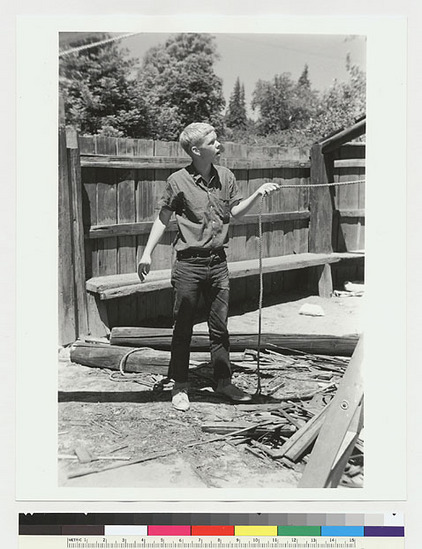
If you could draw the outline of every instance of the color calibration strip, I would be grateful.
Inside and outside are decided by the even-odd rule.
[[[372,537],[404,537],[404,523],[402,515],[393,513],[384,515],[340,514],[245,514],[228,515],[216,514],[71,514],[20,514],[19,519],[19,536],[122,536],[199,537],[217,536],[296,537],[347,537],[351,538]]]

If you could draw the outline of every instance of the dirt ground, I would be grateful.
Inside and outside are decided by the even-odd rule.
[[[150,383],[157,380],[153,376],[116,382],[110,379],[110,370],[88,367],[73,363],[69,360],[69,348],[60,348],[59,353],[59,385],[58,389],[59,411],[58,425],[59,485],[68,487],[221,488],[263,488],[296,487],[305,466],[304,460],[288,466],[280,460],[252,453],[241,439],[208,441],[219,436],[202,430],[205,422],[261,422],[268,414],[264,407],[233,405],[215,395],[211,387],[211,371],[205,367],[200,375],[191,376],[191,409],[185,413],[175,411],[170,405],[170,391],[155,391],[140,382]],[[265,306],[263,310],[262,332],[305,334],[348,335],[361,333],[362,297],[334,297],[326,300],[315,296],[299,296],[291,295],[283,302]],[[283,380],[280,390],[267,399],[260,397],[262,402],[275,402],[283,395],[318,390],[325,383],[304,377],[301,370]],[[233,332],[257,332],[257,310],[229,317],[229,329]],[[256,375],[254,371],[238,371],[234,370],[234,379],[239,385],[253,393],[256,386]],[[298,313],[304,304],[319,305],[325,316],[309,316]],[[84,463],[74,455],[77,448],[88,451],[92,461]],[[315,405],[315,399],[301,402],[304,408]],[[149,457],[154,459],[131,465],[126,463]],[[199,332],[207,326],[202,323],[195,327]]]

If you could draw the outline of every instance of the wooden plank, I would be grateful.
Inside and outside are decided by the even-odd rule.
[[[306,353],[345,356],[352,356],[358,340],[358,335],[336,336],[316,334],[288,334],[262,333],[261,338],[262,348],[268,347],[272,349],[279,349],[288,354],[289,348],[293,353],[298,350]],[[137,347],[150,347],[162,350],[170,350],[173,330],[168,328],[120,327],[113,327],[110,339],[111,345],[119,345]],[[258,342],[258,333],[237,333],[231,332],[230,337],[230,349],[235,352],[247,349],[256,349]],[[209,336],[207,332],[194,332],[191,343],[191,350],[202,351],[209,351]]]
[[[135,197],[136,205],[136,220],[140,226],[139,228],[144,227],[140,232],[136,232],[136,225],[133,234],[142,234],[142,232],[149,233],[150,229],[152,225],[152,221],[155,217],[155,212],[156,202],[154,189],[155,183],[155,172],[152,168],[147,170],[138,170],[136,173]]]
[[[363,336],[361,336],[334,398],[331,403],[327,416],[302,477],[299,483],[299,487],[312,488],[323,487],[327,485],[333,465],[340,449],[345,435],[355,415],[356,410],[363,399],[363,375],[362,370],[363,356]]]
[[[364,159],[366,156],[366,147],[365,143],[347,143],[336,149],[333,152],[334,159]]]
[[[77,336],[76,317],[76,300],[74,292],[75,285],[74,278],[72,243],[72,211],[69,179],[67,158],[66,137],[66,131],[64,127],[59,127],[59,166],[58,227],[58,248],[59,270],[58,289],[59,333],[59,344],[65,345],[75,340]]]
[[[128,171],[125,179],[118,182],[117,187],[117,216],[118,224],[123,223],[129,223],[134,222],[136,218],[135,205],[135,184],[133,171]],[[117,259],[118,273],[124,273],[133,272],[136,268],[136,238],[133,236],[121,236],[118,240],[118,254]]]
[[[310,188],[310,208],[311,214],[309,232],[309,251],[315,253],[332,252],[333,201],[332,188],[328,187]],[[311,184],[315,185],[328,183],[333,181],[332,158],[328,155],[323,155],[321,145],[316,144],[311,148]]]
[[[154,141],[146,139],[134,139],[134,157],[152,157],[154,154]]]
[[[124,137],[125,138],[118,137],[116,140],[116,154],[119,156],[124,156],[133,157],[135,152],[135,140],[133,139],[128,138]]]
[[[81,156],[85,154],[95,154],[96,152],[96,144],[95,137],[93,136],[79,136],[79,140],[80,150]]]
[[[350,250],[358,249],[359,233],[359,224],[358,220],[350,217],[344,217],[339,220],[339,237],[343,243],[345,251]],[[359,185],[355,184],[338,187],[338,206],[340,210],[357,210],[359,206]],[[360,174],[356,169],[346,169],[338,170],[340,184],[349,181],[354,181],[360,179]]]
[[[97,170],[98,175],[97,190],[97,222],[102,225],[105,224],[117,224],[117,197],[116,174],[114,170]],[[107,275],[117,273],[117,237],[110,237],[104,239],[98,243],[97,249],[98,265],[98,271],[100,275]]]
[[[175,237],[174,224],[170,229],[165,232],[161,240],[156,247],[152,259],[152,269],[163,269],[171,267],[174,255],[174,250],[172,246]],[[153,201],[154,208],[156,208],[158,202],[162,195],[167,180],[171,173],[171,171],[166,169],[162,169],[158,170],[155,170],[155,180],[153,190],[154,190]]]
[[[170,287],[170,269],[162,269],[150,272],[145,282],[141,283],[136,273],[121,274],[117,275],[95,277],[87,281],[86,286],[87,290],[99,293],[102,299],[110,299],[139,292],[153,291]],[[263,258],[263,272],[268,273],[293,270],[311,267],[328,263],[336,263],[344,259],[353,259],[363,257],[359,254],[309,254],[295,254],[287,256]],[[259,275],[259,264],[258,259],[233,262],[228,263],[230,279]]]
[[[276,458],[286,457],[294,462],[298,461],[313,443],[316,439],[324,422],[330,405],[326,405],[319,413],[315,415],[300,429],[290,437],[278,452]]]
[[[237,220],[231,216],[230,221],[229,232],[230,244],[227,251],[227,257],[229,261],[235,261],[244,258],[244,252],[246,244],[246,230],[241,223],[237,223],[244,220],[244,218]],[[246,195],[244,192],[245,187],[247,187],[248,175],[248,170],[236,170],[235,175],[239,190],[242,194],[245,199]]]
[[[95,136],[96,142],[96,153],[99,157],[103,156],[111,157],[116,155],[117,147],[117,137],[111,137],[98,135]],[[83,156],[81,159],[81,165],[83,165],[82,162]]]
[[[85,272],[84,228],[83,225],[82,202],[82,189],[79,146],[77,131],[71,127],[66,130],[66,140],[68,164],[68,171],[70,183],[71,204],[72,212],[73,259],[73,265],[75,280],[75,293],[77,309],[77,330],[78,336],[88,333],[87,300],[85,286],[86,277]]]
[[[327,487],[334,488],[338,486],[346,466],[359,438],[360,433],[363,426],[363,402],[357,407],[357,408],[347,432],[346,433],[332,469],[327,480]]]
[[[136,218],[135,183],[134,176],[134,170],[123,172],[126,177],[120,176],[117,186],[117,206],[118,222],[122,223],[134,222]],[[136,257],[136,236],[123,236],[118,238],[117,261],[117,268],[119,273],[132,273],[137,268]],[[126,320],[126,322],[133,323],[136,317],[136,298],[129,297],[119,301],[119,317]]]
[[[87,168],[81,170],[82,184],[83,218],[85,237],[86,239],[91,227],[97,225],[97,173],[95,168]],[[96,243],[85,240],[85,263],[86,277],[99,276],[97,247]],[[95,141],[90,138],[90,143],[95,147]]]
[[[190,161],[189,157],[169,157],[171,156],[138,157],[101,155],[97,154],[93,155],[84,154],[81,158],[81,167],[94,167],[124,169],[166,169],[175,170],[185,166],[189,165]],[[309,167],[309,162],[273,159],[262,159],[256,160],[250,159],[224,158],[221,159],[221,165],[233,169],[265,169],[281,167]]]
[[[121,222],[109,225],[95,225],[90,228],[86,236],[91,239],[104,238],[112,236],[124,236],[144,234],[149,234],[153,221],[142,221],[140,222],[133,222],[129,223]],[[310,213],[306,211],[296,211],[292,212],[268,213],[262,214],[262,223],[270,223],[284,221],[301,221],[310,219]],[[237,219],[231,218],[230,225],[235,226],[257,224],[259,218],[258,214],[246,214],[243,218]],[[146,185],[141,200],[150,212],[151,201],[147,199],[150,191]],[[176,223],[173,219],[166,230],[174,231],[178,228]],[[155,216],[155,211],[148,215],[144,217],[151,217]]]

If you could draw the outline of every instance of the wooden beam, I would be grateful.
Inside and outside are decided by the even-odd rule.
[[[141,292],[154,291],[171,287],[170,278],[170,268],[158,271],[151,271],[145,282],[141,283],[136,273],[112,275],[91,278],[86,283],[86,290],[99,294],[100,299],[111,299]],[[322,265],[326,263],[336,263],[345,258],[344,254],[318,254],[305,253],[301,254],[291,254],[284,256],[263,258],[262,265],[264,274],[276,272],[288,271]],[[228,262],[229,274],[231,279],[255,275],[259,274],[259,263],[258,259]],[[348,254],[353,258],[357,256]]]
[[[81,168],[90,167],[124,169],[168,169],[172,170],[179,169],[190,164],[190,159],[187,157],[148,156],[143,157],[90,154],[83,154],[81,157]],[[309,162],[296,159],[262,158],[258,159],[236,158],[227,158],[223,157],[220,164],[231,169],[256,169],[289,167],[292,168],[309,168]]]
[[[155,157],[157,156],[145,157],[115,156],[111,155],[91,155],[85,154],[81,156],[81,167],[89,167],[125,169],[178,169],[190,164],[190,159],[187,157]]]
[[[362,135],[366,133],[366,118],[363,119],[352,126],[343,130],[328,138],[320,142],[321,149],[325,154],[338,148],[342,145],[351,141]]]
[[[297,350],[308,353],[328,355],[351,356],[358,340],[358,335],[337,336],[314,334],[290,334],[262,333],[261,338],[262,347],[267,346],[272,349],[292,350],[293,354]],[[171,350],[172,328],[121,327],[116,327],[111,330],[110,345],[119,345],[135,347],[149,347],[162,350]],[[258,333],[230,333],[230,348],[234,351],[243,351],[247,349],[257,349]],[[191,350],[209,350],[209,335],[205,332],[194,332],[191,343]]]
[[[87,297],[85,289],[85,260],[84,235],[82,209],[82,187],[81,178],[80,155],[78,139],[78,134],[74,128],[67,128],[66,135],[66,139],[68,166],[68,170],[70,181],[71,202],[72,210],[73,260],[73,266],[75,274],[75,288],[77,311],[77,330],[78,336],[83,335],[88,333],[87,303]]]
[[[101,301],[134,294],[140,292],[149,292],[163,289],[171,288],[170,278],[171,270],[165,269],[150,272],[145,282],[141,283],[136,273],[110,275],[90,278],[86,283],[86,290],[99,295]],[[365,257],[362,252],[351,252],[337,253],[329,254],[313,254],[309,253],[288,255],[263,259],[263,273],[279,272],[311,267],[328,263],[335,263],[345,260],[355,260]],[[258,259],[230,262],[228,264],[230,278],[240,278],[259,274],[259,264]]]
[[[299,483],[299,487],[310,488],[323,488],[328,485],[331,473],[347,432],[356,416],[356,411],[363,398],[363,374],[362,370],[363,356],[363,336],[361,336],[334,398],[331,403],[326,418],[314,447],[308,463]]]
[[[343,440],[342,446],[341,446],[330,474],[327,483],[327,487],[334,488],[338,486],[347,464],[359,438],[359,435],[363,425],[363,401],[356,410],[356,411],[349,428]]]
[[[68,168],[66,141],[66,130],[62,125],[59,129],[59,165],[58,228],[58,244],[59,248],[58,259],[59,263],[58,284],[59,330],[59,344],[63,345],[68,344],[75,340],[77,336],[76,304],[74,270],[73,265],[72,218],[72,206]]]
[[[85,237],[91,239],[105,238],[115,236],[121,236],[147,234],[150,232],[153,222],[147,221],[146,222],[128,223],[124,223],[108,225],[97,225],[91,227]],[[309,211],[306,210],[302,211],[282,212],[262,214],[262,223],[271,223],[287,221],[292,221],[307,220],[311,217]],[[259,218],[258,214],[250,214],[238,219],[232,219],[230,222],[231,225],[241,225],[256,224]],[[167,227],[166,231],[177,231],[177,222],[172,220]]]

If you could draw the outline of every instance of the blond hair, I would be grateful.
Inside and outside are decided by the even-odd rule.
[[[211,132],[216,131],[214,127],[208,123],[195,122],[188,125],[180,134],[179,141],[182,147],[187,154],[191,155],[191,147],[202,142],[205,137]]]

